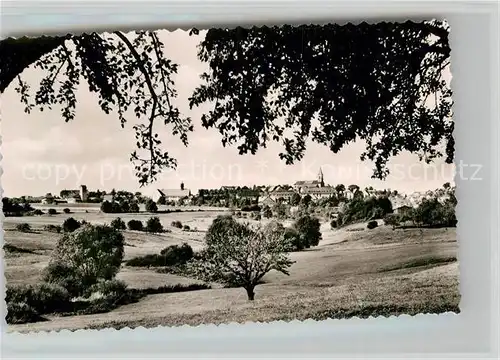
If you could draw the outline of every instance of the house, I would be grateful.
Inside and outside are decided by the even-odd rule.
[[[80,202],[80,197],[78,196],[73,196],[65,199],[68,204],[74,204],[78,202]]]
[[[189,198],[191,197],[191,192],[189,189],[185,189],[183,183],[181,183],[180,189],[157,189],[158,192],[160,196],[158,197],[162,197],[168,202],[174,202],[178,201],[182,199]]]
[[[159,194],[160,192],[160,197],[164,197],[167,202],[172,201],[177,201],[184,198],[188,198],[192,195],[191,194],[190,190],[184,189],[158,189]]]
[[[406,205],[402,205],[393,209],[393,212],[398,215],[409,215],[413,209],[413,207]]]
[[[287,189],[279,185],[272,188],[267,192],[267,196],[274,201],[275,201],[281,198],[288,202],[289,202],[291,198],[296,192],[295,190],[291,189]]]
[[[271,207],[275,205],[276,203],[276,201],[272,199],[272,198],[268,196],[266,196],[259,198],[259,200],[258,205],[262,207],[267,206]]]
[[[302,193],[304,195],[309,195],[314,199],[328,198],[336,194],[336,191],[334,187],[328,186],[323,186],[325,187],[321,187],[313,188],[315,187],[309,188],[305,188]]]

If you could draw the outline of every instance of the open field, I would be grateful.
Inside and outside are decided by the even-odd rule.
[[[332,231],[326,223],[321,228],[323,239],[317,247],[289,255],[295,262],[290,269],[290,276],[271,272],[264,278],[265,284],[257,286],[255,301],[249,302],[243,289],[217,288],[187,292],[150,295],[137,303],[126,305],[105,314],[59,317],[49,316],[50,321],[18,325],[9,325],[9,331],[27,331],[134,326],[178,325],[189,324],[305,319],[309,318],[322,319],[329,317],[369,316],[373,314],[394,315],[406,313],[457,311],[459,300],[456,232],[454,228],[393,230],[385,225],[369,231],[364,223]],[[8,284],[37,283],[59,236],[42,230],[44,224],[60,224],[69,217],[96,223],[108,223],[119,215],[125,222],[131,219],[147,220],[153,214],[100,214],[96,212],[80,212],[74,208],[75,213],[13,218],[6,218],[4,222],[5,242],[15,250],[6,252],[6,276]],[[158,252],[169,245],[186,242],[196,250],[202,248],[204,233],[215,217],[224,211],[212,211],[156,214],[165,226],[173,232],[159,235],[124,231],[126,242],[125,259]],[[198,281],[175,275],[157,273],[152,269],[123,266],[117,277],[133,288],[156,287],[164,285],[187,284]],[[174,219],[199,230],[196,232],[185,232],[169,227]],[[34,230],[31,234],[15,231],[15,224],[29,222]],[[361,227],[363,231],[352,231]]]

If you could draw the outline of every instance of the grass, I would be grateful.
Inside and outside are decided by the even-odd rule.
[[[178,284],[171,286],[163,286],[155,288],[135,289],[126,289],[124,293],[115,295],[110,297],[104,297],[89,301],[78,301],[73,303],[73,309],[60,315],[64,316],[100,314],[109,312],[121,306],[136,303],[146,296],[154,294],[166,294],[170,293],[194,291],[210,289],[211,287],[205,284],[192,284],[186,285]]]
[[[315,250],[289,254],[294,263],[290,269],[290,277],[272,271],[264,278],[265,284],[256,287],[256,298],[254,302],[247,301],[245,291],[240,288],[215,288],[200,291],[171,291],[171,287],[178,283],[191,283],[192,276],[178,269],[157,268],[123,267],[118,276],[135,288],[148,287],[142,290],[132,289],[137,299],[125,306],[101,302],[101,313],[95,315],[59,317],[49,316],[49,321],[25,325],[9,325],[9,331],[97,328],[115,327],[195,325],[201,324],[256,321],[295,320],[395,315],[429,312],[457,311],[460,297],[458,286],[458,266],[454,262],[457,249],[456,229],[419,229],[395,230],[384,225],[372,230],[352,231],[322,227],[323,240]],[[36,251],[40,254],[24,254],[6,259],[6,278],[17,283],[36,281],[35,277],[49,253],[43,251],[52,249],[59,235],[43,231],[39,235],[14,231],[5,232],[6,241],[18,248]],[[124,231],[126,243],[125,260],[156,253],[168,246],[188,242],[196,252],[203,246],[203,233],[175,231],[170,234],[155,235],[144,233]],[[205,232],[217,212],[199,214],[173,213],[167,216],[158,215],[166,227],[175,219]],[[9,218],[4,226],[13,228],[17,222],[29,222],[35,227],[50,223],[60,225],[67,216],[60,214],[52,217]],[[85,219],[95,223],[110,222],[117,214],[91,214],[85,214]],[[123,218],[126,222],[132,218],[146,220],[149,215],[133,214],[129,217],[125,214]],[[97,301],[91,309],[83,310],[88,301],[78,314],[100,311]],[[391,272],[390,267],[407,270],[399,272]],[[109,312],[110,305],[121,308]],[[166,283],[172,285],[161,289]]]
[[[380,270],[381,272],[385,272],[398,270],[405,269],[420,267],[435,265],[441,265],[451,263],[457,261],[456,257],[424,257],[426,258],[421,258],[399,264],[395,266],[387,267]]]
[[[86,299],[71,301],[67,298],[53,297],[54,291],[50,292],[52,285],[48,284],[44,284],[33,287],[17,287],[8,289],[7,298],[9,313],[7,320],[9,324],[19,324],[36,322],[46,320],[40,315],[46,315],[51,314],[65,317],[70,316],[81,315],[100,314],[109,312],[121,306],[136,303],[148,295],[193,291],[211,289],[210,285],[202,284],[193,284],[185,285],[179,284],[171,286],[163,286],[155,288],[135,289],[125,289],[92,299]]]
[[[222,324],[230,322],[266,322],[275,321],[343,319],[355,316],[361,318],[384,316],[413,315],[424,313],[436,314],[446,312],[460,313],[459,304],[458,282],[452,277],[437,276],[432,279],[417,279],[410,276],[401,276],[360,282],[356,284],[344,285],[326,288],[320,288],[315,291],[304,291],[292,289],[288,292],[278,293],[278,289],[268,296],[257,288],[257,296],[255,301],[249,302],[241,298],[230,305],[221,303],[219,308],[212,310],[182,311],[154,316],[147,314],[135,314],[127,319],[111,321],[99,321],[86,325],[85,329],[102,329],[111,327],[117,329],[127,327],[134,328],[140,326],[148,328],[159,326],[171,326],[211,324]],[[217,296],[212,296],[212,302],[221,302]],[[243,293],[243,289],[231,289],[236,293]],[[214,294],[211,289],[207,295]]]

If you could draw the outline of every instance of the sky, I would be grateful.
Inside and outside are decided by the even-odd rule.
[[[74,121],[65,124],[58,109],[41,112],[36,110],[30,114],[26,114],[12,83],[2,96],[0,131],[2,138],[0,147],[2,172],[1,183],[5,196],[12,197],[26,195],[39,196],[48,193],[58,194],[62,189],[76,189],[83,183],[91,190],[102,190],[121,189],[151,195],[159,188],[179,188],[182,181],[189,190],[196,191],[201,188],[217,188],[221,186],[293,184],[297,180],[315,179],[321,166],[326,184],[356,184],[361,187],[388,188],[406,193],[436,189],[446,182],[453,183],[454,167],[440,159],[429,165],[419,162],[417,156],[405,152],[391,159],[389,166],[392,171],[385,181],[372,179],[373,164],[369,161],[361,162],[359,158],[365,148],[363,141],[353,142],[334,155],[326,146],[309,142],[303,160],[287,167],[278,155],[281,150],[280,144],[272,144],[253,155],[239,155],[236,147],[222,147],[221,136],[216,129],[206,129],[201,126],[201,115],[211,104],[189,110],[188,98],[199,83],[199,76],[207,67],[197,59],[197,46],[202,37],[190,37],[186,31],[178,30],[174,32],[162,31],[158,34],[165,45],[166,56],[179,64],[178,72],[174,78],[178,95],[175,102],[182,114],[193,118],[194,132],[189,134],[189,146],[185,146],[171,134],[171,128],[161,125],[156,127],[170,155],[178,160],[177,171],[165,171],[156,182],[146,187],[140,188],[129,159],[131,151],[135,151],[134,118],[122,129],[117,115],[113,113],[106,115],[98,105],[97,97],[89,92],[85,85],[78,88],[76,114]],[[39,70],[31,69],[24,70],[22,78],[35,87],[40,76]],[[449,81],[452,75],[447,71],[444,75]]]

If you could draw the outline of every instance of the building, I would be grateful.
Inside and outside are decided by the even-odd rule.
[[[185,189],[184,187],[184,183],[181,183],[180,189],[158,189],[159,197],[160,197],[164,198],[166,202],[174,202],[178,201],[182,199],[189,198],[191,197],[191,192],[189,189]]]
[[[73,196],[65,199],[68,204],[74,204],[78,202],[80,202],[80,197],[78,196],[79,197],[75,196]]]
[[[336,191],[334,187],[329,186],[325,186],[323,173],[320,167],[316,180],[298,181],[294,184],[294,188],[298,191],[301,196],[310,195],[312,199],[316,199],[327,198],[336,195]]]
[[[330,186],[324,186],[326,187],[312,188],[307,188],[303,190],[302,195],[310,195],[312,199],[317,199],[328,198],[336,194],[336,192],[334,188]]]
[[[80,198],[82,202],[86,202],[88,198],[88,190],[86,185],[81,185],[80,188]]]
[[[267,195],[260,198],[259,199],[258,205],[262,207],[266,206],[273,207],[276,203],[276,201],[272,199],[269,195]]]
[[[406,205],[402,205],[393,209],[393,212],[398,215],[409,215],[413,209],[413,207]]]
[[[274,201],[278,200],[279,199],[283,199],[288,202],[289,202],[292,196],[296,193],[298,192],[293,189],[287,189],[280,185],[279,185],[272,188],[267,192],[267,196]]]
[[[237,189],[237,187],[235,186],[222,186],[221,189],[224,190],[229,191],[233,191]]]
[[[80,185],[80,189],[68,190],[62,190],[60,193],[60,198],[68,202],[68,203],[83,202],[87,201],[88,197],[88,190],[86,185]]]

